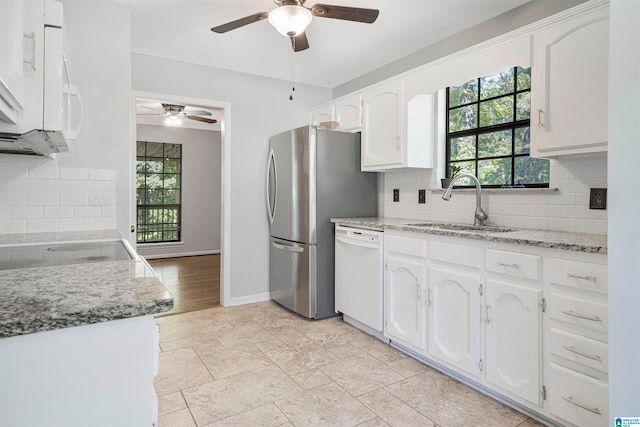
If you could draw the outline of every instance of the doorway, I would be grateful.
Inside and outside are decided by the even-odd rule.
[[[230,106],[223,102],[157,93],[134,91],[132,95],[132,111],[134,115],[131,138],[132,144],[132,188],[130,201],[131,235],[129,240],[139,253],[147,259],[174,297],[175,308],[167,314],[196,310],[224,304],[228,293],[228,259],[225,254],[229,244],[229,228],[226,221],[229,217],[229,162],[230,154],[227,148],[229,139]],[[137,174],[138,142],[141,136],[148,140],[183,146],[185,155],[181,169],[187,176],[179,178],[185,187],[178,198],[181,221],[180,237],[173,236],[163,242],[163,233],[157,233],[143,244],[137,244],[141,232],[148,232],[148,226],[138,230],[138,212],[140,200],[152,192],[147,187],[138,191]],[[217,170],[219,184],[217,194],[215,177],[206,175],[205,171],[209,174]],[[218,156],[210,150],[218,143]],[[215,199],[215,207],[207,201]]]

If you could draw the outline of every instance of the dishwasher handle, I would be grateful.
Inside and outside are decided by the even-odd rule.
[[[336,236],[336,241],[348,245],[361,247],[375,249],[379,248],[379,245],[377,241],[375,242],[364,240],[344,238],[345,237]]]

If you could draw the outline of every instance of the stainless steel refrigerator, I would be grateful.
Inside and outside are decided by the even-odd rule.
[[[283,306],[305,317],[319,319],[335,315],[334,306],[334,226],[330,221],[330,217],[346,217],[375,216],[377,212],[377,197],[376,174],[360,172],[360,134],[325,130],[310,125],[282,133],[270,138],[267,185],[267,204],[270,227],[270,297]]]

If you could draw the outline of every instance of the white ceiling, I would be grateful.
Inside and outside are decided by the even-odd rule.
[[[380,15],[375,23],[367,24],[314,17],[306,32],[311,48],[295,54],[295,78],[297,82],[332,88],[419,50],[436,42],[530,1],[522,0],[308,0],[306,7],[319,3],[379,9]],[[259,12],[273,10],[276,6],[273,0],[117,0],[132,6],[132,52],[286,80],[290,80],[293,55],[289,39],[279,34],[265,19],[223,34],[212,33],[209,28]]]

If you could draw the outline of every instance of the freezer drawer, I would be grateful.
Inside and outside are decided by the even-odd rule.
[[[270,242],[270,298],[283,306],[307,318],[317,318],[316,299],[316,246],[292,242],[271,237]]]

